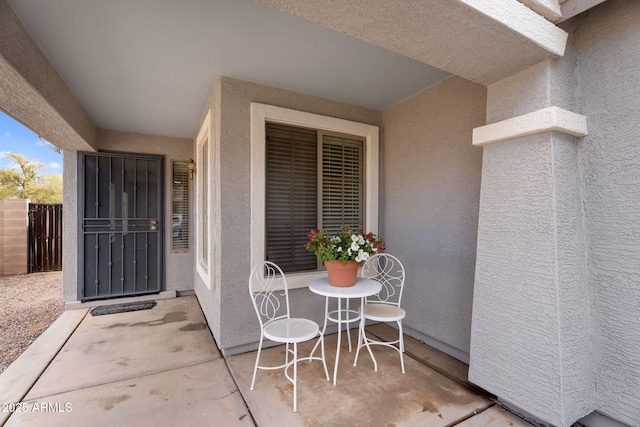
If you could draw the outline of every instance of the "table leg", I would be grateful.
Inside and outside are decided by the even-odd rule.
[[[338,307],[337,311],[338,317],[338,332],[336,352],[336,356],[334,366],[333,384],[336,385],[337,378],[337,374],[339,359],[341,343],[341,334],[342,314],[342,310],[341,299],[339,296],[337,299],[338,303]]]
[[[362,343],[362,336],[364,317],[364,305],[365,297],[361,298],[360,313],[360,321],[358,325],[358,339],[356,355],[355,359],[357,362],[357,358],[360,347],[361,341]]]
[[[345,323],[345,330],[347,334],[349,351],[350,352],[352,351],[352,347],[350,333],[350,322],[346,322],[348,323]],[[350,299],[346,299],[346,310],[345,308],[346,321],[350,318],[349,305]]]

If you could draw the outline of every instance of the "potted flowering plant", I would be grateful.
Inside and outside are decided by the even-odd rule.
[[[373,233],[365,233],[361,230],[355,231],[351,227],[343,226],[336,235],[330,236],[327,230],[312,230],[308,235],[309,241],[305,244],[306,249],[314,253],[319,260],[324,262],[329,275],[329,284],[336,286],[353,286],[356,280],[359,263],[365,261],[371,256],[385,249],[385,242],[377,235]],[[343,275],[346,281],[341,280]]]

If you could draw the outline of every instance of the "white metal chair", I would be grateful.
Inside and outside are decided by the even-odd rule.
[[[327,380],[330,380],[326,364],[323,335],[319,339],[321,346],[321,357],[312,357],[298,358],[297,349],[298,343],[310,340],[319,335],[319,325],[314,321],[307,319],[290,317],[290,311],[287,282],[284,273],[277,265],[269,261],[265,261],[255,266],[252,270],[249,281],[249,289],[253,304],[260,324],[261,332],[252,381],[250,389],[254,391],[257,369],[270,370],[283,369],[286,377],[293,385],[293,411],[297,413],[297,362],[301,360],[322,360]],[[285,357],[285,364],[277,366],[260,366],[259,363],[263,342],[265,338],[272,341],[286,344]],[[293,376],[289,375],[288,370],[293,364]]]
[[[395,349],[400,355],[402,373],[405,373],[403,356],[404,348],[402,321],[406,316],[406,311],[400,307],[405,277],[405,271],[401,262],[394,255],[384,254],[376,254],[366,261],[362,269],[362,277],[373,279],[380,282],[382,286],[380,293],[367,299],[363,308],[363,314],[360,326],[357,349],[354,364],[356,366],[360,349],[365,345],[374,363],[374,370],[377,371],[377,362],[369,346],[376,345],[383,345]],[[365,323],[366,319],[379,322],[397,322],[399,334],[397,341],[379,341],[367,337],[365,333]]]

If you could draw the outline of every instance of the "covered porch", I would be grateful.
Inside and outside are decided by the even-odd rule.
[[[273,259],[266,248],[268,227],[273,224],[265,206],[267,174],[267,123],[358,141],[359,227],[380,234],[407,269],[405,333],[469,366],[469,381],[492,393],[513,411],[564,427],[595,413],[633,426],[640,422],[640,332],[638,270],[640,255],[640,198],[635,197],[640,167],[638,80],[640,69],[640,3],[630,0],[504,0],[499,8],[488,0],[442,0],[394,5],[384,1],[282,0],[224,0],[183,4],[142,0],[127,4],[82,0],[0,0],[0,108],[64,150],[64,222],[63,299],[70,309],[119,298],[169,298],[195,295],[204,316],[202,330],[213,335],[216,345],[208,352],[229,362],[255,349],[259,334],[246,292],[246,279],[255,263]],[[129,232],[115,213],[143,185],[124,178],[149,175],[123,167],[92,167],[82,160],[90,157],[155,158],[150,188],[156,189],[154,215],[146,215],[137,232]],[[285,271],[293,284],[292,299],[300,311],[320,324],[324,312],[307,285],[323,271],[315,268]],[[417,399],[404,412],[437,418],[432,401]],[[114,229],[86,231],[87,211],[99,211],[109,214],[96,219]],[[150,248],[153,274],[142,273],[138,248]],[[288,233],[291,253],[303,245],[292,240],[308,233],[309,228]],[[60,378],[71,382],[80,362],[67,367]],[[448,423],[459,423],[474,412],[495,410],[481,405]],[[244,393],[240,370],[237,393],[249,402],[258,392]],[[103,191],[84,192],[94,173]],[[413,399],[401,389],[393,392],[402,404]],[[166,358],[166,342],[148,344]],[[131,240],[144,229],[152,243]],[[138,327],[113,326],[125,336]],[[85,377],[96,377],[104,364],[97,364]],[[323,182],[323,170],[315,170],[316,184]],[[159,391],[173,393],[171,379]],[[153,287],[136,288],[152,276]],[[117,359],[120,373],[130,361]],[[322,214],[324,206],[317,205],[307,210]],[[135,400],[127,398],[117,406],[123,408]]]
[[[320,362],[301,362],[298,371],[298,413],[292,412],[292,388],[281,371],[259,371],[254,392],[249,390],[256,351],[226,357],[222,355],[205,324],[204,316],[195,297],[189,296],[161,301],[152,309],[99,316],[93,316],[88,309],[68,311],[19,358],[0,379],[2,402],[17,402],[13,413],[2,412],[0,420],[6,426],[36,425],[43,426],[72,425],[99,426],[122,425],[151,426],[164,425],[285,426],[456,426],[467,427],[490,426],[527,426],[531,424],[502,409],[491,395],[468,382],[466,365],[410,337],[406,337],[406,374],[401,374],[397,353],[384,348],[374,348],[379,367],[376,373],[367,354],[363,356],[357,366],[353,366],[354,352],[348,352],[346,339],[343,343],[337,386],[326,380]],[[284,356],[283,346],[264,350],[262,362],[279,364]],[[335,355],[336,333],[326,337],[327,362],[332,365]],[[382,325],[374,325],[368,331],[383,338],[395,332]],[[309,352],[313,342],[300,347],[301,354]]]

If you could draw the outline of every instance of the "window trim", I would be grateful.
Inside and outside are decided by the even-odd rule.
[[[269,105],[252,102],[250,106],[251,134],[251,266],[255,265],[265,260],[265,204],[266,160],[265,125],[267,121],[287,125],[311,128],[329,132],[345,134],[364,138],[365,174],[364,180],[365,200],[365,215],[364,222],[366,231],[378,233],[379,159],[379,127],[372,125]],[[287,281],[290,288],[300,288],[307,287],[310,281],[327,275],[322,271],[315,272],[287,273]]]
[[[196,245],[196,270],[200,278],[204,282],[208,289],[211,289],[210,272],[211,248],[211,221],[209,216],[211,205],[211,197],[207,197],[207,205],[203,207],[203,200],[204,180],[207,180],[207,186],[208,196],[210,196],[210,179],[209,181],[210,165],[209,160],[211,152],[211,139],[209,122],[210,120],[210,113],[208,113],[204,121],[203,126],[197,136],[196,141],[196,164],[201,166],[195,175],[196,179],[196,206],[197,220]],[[202,252],[204,217],[207,216],[206,229],[204,231],[207,235],[207,244],[206,259],[204,259]],[[202,158],[202,149],[205,142],[208,146],[207,153],[207,159]],[[206,161],[208,166],[202,168]],[[206,170],[206,174],[201,171]]]

